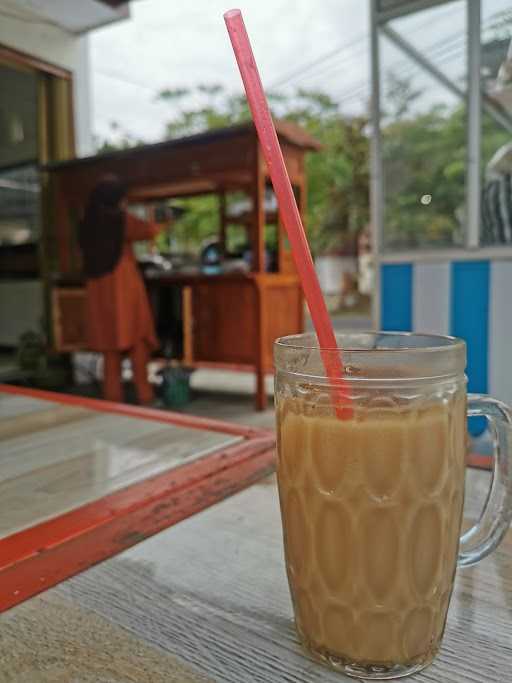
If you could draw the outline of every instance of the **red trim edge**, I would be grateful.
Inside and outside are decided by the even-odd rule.
[[[74,405],[97,411],[117,414],[125,416],[171,424],[181,426],[241,436],[247,438],[264,434],[273,434],[271,430],[249,427],[224,421],[164,410],[102,400],[43,390],[22,387],[4,384],[0,384],[0,392],[13,395],[27,396],[38,399],[60,403],[64,405]]]
[[[491,470],[493,466],[493,457],[474,453],[468,453],[466,457],[466,466],[474,468],[487,470]]]
[[[263,436],[219,451],[198,461],[153,477],[51,520],[15,534],[0,541],[0,613],[64,580],[176,523],[246,487],[274,471],[274,439],[270,436]]]

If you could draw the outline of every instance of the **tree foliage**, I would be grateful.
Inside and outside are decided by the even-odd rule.
[[[410,79],[396,74],[388,74],[384,114],[381,128],[383,167],[385,242],[390,249],[456,245],[462,243],[465,217],[467,159],[466,128],[466,109],[463,103],[451,107],[434,104],[421,107],[423,92],[413,85]],[[322,151],[307,154],[306,164],[308,188],[306,221],[314,253],[346,249],[355,243],[355,235],[369,223],[369,128],[366,117],[343,117],[336,102],[325,92],[299,89],[293,94],[270,93],[269,99],[274,116],[294,121],[302,126],[322,144]],[[246,121],[250,116],[244,96],[230,94],[219,84],[201,84],[194,88],[167,89],[160,92],[158,100],[169,104],[169,118],[165,133],[168,140]],[[216,197],[207,196],[178,201],[189,209],[175,226],[173,246],[194,252],[204,240],[218,233],[218,210]],[[509,135],[484,112],[482,119],[482,175],[486,164],[497,149],[509,141]],[[113,132],[119,140],[115,147],[132,146],[140,141],[121,135],[119,128],[113,123]],[[107,140],[101,149],[113,148]]]
[[[390,249],[405,248],[455,246],[463,244],[465,223],[467,156],[467,124],[466,107],[463,103],[450,107],[433,104],[424,111],[417,111],[414,106],[420,91],[414,90],[409,79],[390,74],[387,80],[390,85],[386,95],[387,111],[381,131],[383,167],[385,245]],[[485,173],[485,166],[496,150],[509,141],[509,134],[487,114],[482,117],[482,177]]]
[[[312,134],[322,145],[322,150],[307,155],[306,166],[308,181],[307,215],[306,220],[313,250],[317,252],[343,248],[369,220],[369,141],[367,135],[367,121],[363,118],[347,119],[340,114],[337,104],[326,94],[319,91],[299,90],[291,96],[273,92],[268,97],[274,116],[297,122]],[[247,121],[250,117],[245,96],[229,93],[219,84],[202,84],[192,88],[165,89],[158,94],[158,101],[169,103],[169,118],[165,133],[168,140]],[[218,229],[218,212],[215,197],[199,197],[176,202],[189,209],[174,228],[176,246],[189,250],[196,248],[204,239],[214,235]],[[127,136],[123,136],[116,144],[106,141],[99,149],[106,151],[113,148],[132,146],[135,141]],[[119,139],[119,127],[114,127],[113,131]]]

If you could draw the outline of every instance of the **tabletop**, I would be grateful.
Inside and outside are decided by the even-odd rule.
[[[78,397],[0,385],[0,587],[0,611],[98,561],[110,556],[247,485],[257,476],[272,469],[274,437],[270,432],[203,418]]]
[[[235,683],[311,683],[350,680],[311,661],[303,654],[293,628],[291,606],[285,575],[277,494],[274,476],[262,479],[238,493],[44,593],[0,615],[0,628],[7,637],[0,640],[0,681],[124,683],[128,681],[213,681]],[[471,683],[509,680],[512,666],[512,538],[510,531],[501,547],[477,566],[458,571],[442,650],[432,666],[415,676],[413,680],[435,683]],[[469,470],[465,512],[466,521],[477,518],[490,480],[489,472]],[[72,672],[74,678],[64,678],[64,671]]]

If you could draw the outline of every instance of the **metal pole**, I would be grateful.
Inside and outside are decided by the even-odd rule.
[[[380,79],[377,13],[377,0],[370,0],[370,11],[371,69],[372,92],[371,97],[371,178],[370,189],[371,211],[371,238],[373,257],[374,281],[372,303],[372,321],[375,329],[380,329],[380,269],[379,256],[383,241],[383,190],[382,183],[383,179],[382,168],[380,122]]]
[[[439,81],[455,95],[461,99],[465,99],[465,94],[463,90],[453,82],[441,71],[420,52],[416,48],[393,29],[387,25],[381,27],[382,32],[399,48]]]
[[[456,96],[465,102],[466,98],[466,93],[412,45],[401,36],[393,29],[386,25],[380,28],[381,32],[387,36],[391,41],[413,60],[426,70],[431,75],[442,84]],[[487,113],[508,132],[512,133],[512,119],[505,114],[497,110],[493,104],[485,96],[482,104]],[[480,0],[467,0],[468,6],[468,30],[469,28],[469,12],[480,11]]]
[[[382,10],[378,13],[377,20],[378,24],[383,24],[394,19],[399,18],[431,8],[435,6],[446,4],[453,0],[411,0],[408,2],[397,3],[397,5],[394,9]]]
[[[481,79],[480,75],[481,65],[481,0],[467,0],[467,72],[468,76],[467,113],[467,171],[466,194],[467,218],[466,247],[470,249],[478,248],[480,231],[481,161]]]

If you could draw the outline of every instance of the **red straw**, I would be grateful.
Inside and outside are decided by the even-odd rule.
[[[348,409],[346,405],[349,399],[346,383],[343,379],[343,368],[340,351],[333,353],[337,346],[334,330],[323,297],[299,211],[288,175],[279,143],[241,12],[237,8],[224,13],[224,18],[242,78],[250,108],[268,170],[277,199],[281,218],[287,233],[293,256],[321,349],[332,351],[322,356],[328,378],[337,386],[335,403],[345,403],[345,409],[337,408],[338,415],[346,418]]]

